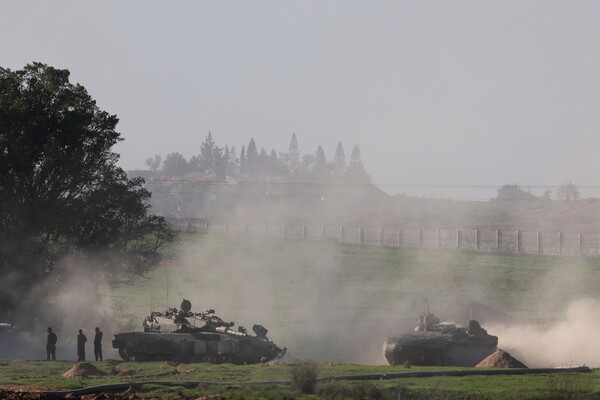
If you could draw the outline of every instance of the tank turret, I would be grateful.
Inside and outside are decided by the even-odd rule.
[[[116,348],[123,359],[140,361],[153,360],[173,360],[185,362],[210,362],[214,363],[227,362],[238,364],[249,364],[269,361],[277,357],[282,358],[287,348],[280,349],[266,335],[268,330],[260,325],[253,325],[254,335],[249,334],[246,328],[240,326],[233,330],[234,322],[226,322],[216,315],[213,309],[198,313],[191,312],[192,305],[189,300],[184,299],[180,305],[180,309],[170,308],[162,312],[153,312],[143,320],[144,332],[133,332],[116,334],[112,344]]]
[[[435,365],[444,366],[459,366],[472,367],[497,350],[498,338],[487,333],[476,320],[470,320],[467,327],[459,327],[453,322],[441,322],[433,313],[422,313],[413,332],[408,333],[388,338],[384,344],[384,356],[390,365],[400,365],[406,363],[421,366]]]

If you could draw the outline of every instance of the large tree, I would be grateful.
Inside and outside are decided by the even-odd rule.
[[[497,197],[492,200],[509,201],[528,201],[535,200],[536,196],[524,190],[519,186],[515,184],[507,184],[497,189]]]
[[[370,181],[362,163],[362,159],[359,146],[355,145],[352,151],[349,163],[344,174],[344,177],[354,182],[366,183]]]
[[[316,151],[315,156],[315,162],[313,166],[313,171],[319,178],[323,177],[327,174],[328,170],[328,164],[326,159],[325,154],[321,146],[319,145]]]
[[[184,175],[192,168],[188,163],[183,155],[177,152],[167,154],[163,162],[163,167],[162,172],[165,177],[180,177]],[[192,165],[196,163],[195,161],[192,161]]]
[[[338,175],[338,176],[343,174],[346,168],[346,162],[344,150],[341,142],[339,142],[337,146],[335,155],[333,163],[333,171],[334,175]]]
[[[0,277],[0,317],[9,317],[20,307],[26,307],[29,319],[37,304],[42,303],[44,292],[32,292],[49,283],[55,288],[73,275],[92,276],[114,285],[141,275],[155,267],[159,261],[161,247],[173,238],[173,232],[162,218],[149,214],[149,194],[141,178],[128,179],[124,171],[117,166],[118,155],[111,149],[121,138],[115,129],[119,118],[101,110],[82,85],[69,83],[69,71],[34,62],[20,70],[0,69]]]
[[[564,184],[563,184],[556,189],[556,198],[560,200],[567,201],[571,201],[578,200],[580,196],[579,190],[573,183],[569,182]]]
[[[255,174],[258,172],[259,160],[259,154],[255,142],[254,138],[251,138],[248,147],[246,151],[246,162],[247,172],[251,174]]]
[[[200,172],[205,173],[211,173],[215,172],[215,143],[212,136],[212,134],[209,130],[209,132],[201,146],[199,158],[199,166]]]

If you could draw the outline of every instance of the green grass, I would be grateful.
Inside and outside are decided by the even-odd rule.
[[[398,297],[423,300],[427,297],[432,305],[440,305],[460,293],[477,292],[479,297],[484,293],[487,301],[518,316],[528,318],[537,312],[530,307],[547,290],[556,290],[553,297],[557,303],[564,301],[574,292],[583,296],[597,293],[600,288],[600,259],[543,257],[530,255],[490,254],[429,250],[382,249],[324,243],[274,240],[266,241],[241,237],[206,237],[183,234],[173,249],[171,259],[160,268],[150,274],[150,280],[131,287],[123,287],[116,293],[126,297],[132,309],[139,313],[145,313],[149,301],[157,305],[166,303],[169,288],[169,303],[177,305],[178,296],[208,298],[217,310],[232,308],[239,309],[240,304],[221,306],[224,301],[212,300],[214,291],[227,296],[238,296],[235,292],[249,292],[249,285],[259,285],[278,294],[278,306],[294,308],[302,294],[293,289],[312,275],[332,282],[332,289],[352,289],[358,307],[374,308],[390,304]],[[543,280],[548,273],[559,274],[561,279]],[[198,288],[208,292],[197,295]],[[190,295],[190,286],[195,287]]]
[[[248,385],[249,382],[291,380],[293,367],[281,365],[272,366],[262,365],[237,366],[228,364],[217,365],[205,364],[184,364],[182,373],[176,369],[176,365],[163,362],[131,363],[109,361],[93,363],[101,370],[109,374],[103,377],[65,378],[60,375],[73,366],[74,362],[54,362],[5,360],[0,362],[0,386],[24,386],[44,389],[66,390],[106,384],[157,381],[195,381],[230,382],[231,386],[204,385],[194,388],[153,386],[145,387],[147,391],[137,394],[145,398],[155,397],[166,398],[191,398],[217,393],[228,399],[245,398],[329,398],[323,393],[312,396],[305,395],[285,384]],[[384,398],[395,399],[399,387],[412,396],[407,398],[474,399],[534,399],[585,398],[600,394],[600,372],[596,370],[591,373],[553,374],[451,377],[410,378],[370,381],[369,385],[376,385]],[[413,367],[409,369],[402,367],[354,365],[350,364],[326,365],[320,364],[317,369],[319,377],[429,370],[451,370],[457,368],[423,367]],[[357,385],[364,385],[364,381],[341,381],[336,382],[352,391]]]

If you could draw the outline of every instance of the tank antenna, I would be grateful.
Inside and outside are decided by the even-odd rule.
[[[430,314],[429,305],[428,299],[426,299],[427,308],[427,312],[428,316]]]

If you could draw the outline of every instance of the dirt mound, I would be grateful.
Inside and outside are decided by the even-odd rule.
[[[489,368],[529,368],[515,358],[511,356],[508,352],[498,349],[498,350],[480,362],[476,367]]]
[[[274,360],[266,363],[266,365],[271,366],[283,365],[287,366],[291,366],[296,365],[295,363],[291,363],[279,361]]]
[[[192,373],[198,370],[195,368],[186,368],[184,364],[181,364],[176,367],[176,371],[182,374],[191,373]]]
[[[78,363],[69,370],[62,374],[63,377],[72,378],[84,376],[101,376],[106,375],[106,373],[98,369],[93,365],[89,363]]]

